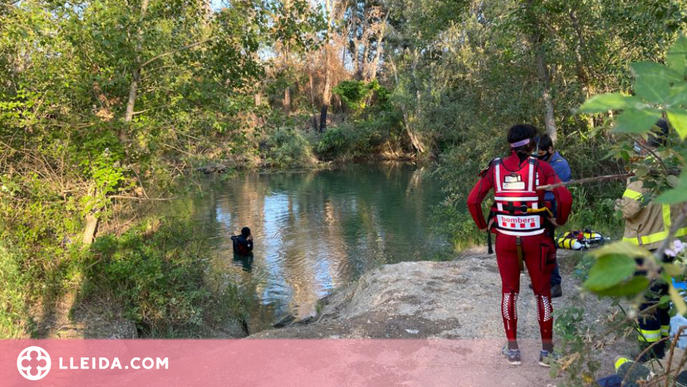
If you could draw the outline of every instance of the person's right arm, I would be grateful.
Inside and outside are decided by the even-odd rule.
[[[618,205],[623,215],[623,219],[631,219],[637,216],[637,214],[642,210],[642,206],[640,201],[644,193],[643,184],[641,180],[637,180],[628,184],[622,198],[620,200]]]
[[[490,163],[490,168],[480,173],[480,180],[475,185],[471,191],[467,199],[467,205],[471,215],[478,228],[481,230],[485,230],[488,226],[483,214],[481,204],[486,196],[493,187],[493,176]]]

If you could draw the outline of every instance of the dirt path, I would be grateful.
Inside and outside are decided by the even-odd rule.
[[[478,385],[479,375],[500,375],[510,381],[505,385],[522,386],[542,386],[553,385],[561,381],[551,379],[548,370],[537,365],[539,334],[534,297],[528,286],[529,280],[526,273],[521,276],[521,291],[518,306],[518,326],[523,354],[523,366],[509,368],[500,354],[500,346],[505,340],[500,312],[500,279],[494,256],[485,254],[484,250],[474,250],[450,262],[409,262],[383,266],[366,274],[357,282],[335,293],[327,299],[316,321],[306,324],[295,324],[281,329],[265,331],[255,334],[250,338],[286,339],[291,338],[328,339],[453,339],[456,348],[464,348],[464,363],[459,362],[450,366],[466,369],[465,378],[475,378],[475,384],[466,382],[458,385]],[[612,310],[609,302],[603,302],[592,296],[579,297],[580,284],[571,274],[573,265],[563,263],[564,296],[553,301],[554,310],[575,305],[584,308],[586,322],[592,325]],[[631,345],[626,339],[620,339],[612,346],[600,349],[602,372],[612,372],[611,359],[619,353],[626,353]],[[572,259],[570,252],[561,252],[559,260]]]

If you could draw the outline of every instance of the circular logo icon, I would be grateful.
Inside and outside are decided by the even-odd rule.
[[[42,379],[49,373],[51,366],[51,360],[49,354],[43,349],[37,346],[30,346],[21,351],[17,359],[17,367],[20,374],[25,378],[33,381]]]

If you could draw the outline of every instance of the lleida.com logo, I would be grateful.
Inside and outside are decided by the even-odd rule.
[[[37,346],[30,346],[21,351],[17,359],[17,367],[20,374],[26,379],[34,381],[42,379],[49,373],[51,366],[51,359],[47,351]]]
[[[130,370],[165,370],[169,369],[169,359],[166,357],[133,357],[128,360],[124,360],[124,365],[118,357],[111,358],[103,357],[64,357],[58,356],[56,359],[56,367],[60,370]],[[21,351],[17,359],[17,367],[19,372],[24,378],[34,381],[45,378],[49,372],[52,364],[50,356],[43,348],[36,346],[30,346]]]

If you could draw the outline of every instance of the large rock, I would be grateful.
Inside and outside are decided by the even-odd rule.
[[[453,262],[409,262],[382,266],[363,275],[357,282],[336,292],[324,300],[316,322],[311,324],[295,324],[283,329],[260,332],[252,337],[306,338],[313,337],[358,338],[440,338],[463,339],[492,339],[504,337],[502,320],[500,315],[501,287],[495,256],[480,253],[466,255]],[[536,315],[536,306],[532,292],[528,287],[529,280],[525,272],[521,281],[521,296],[519,302],[519,337],[526,339],[539,339],[539,331]],[[554,308],[575,293],[572,284],[567,283],[565,298],[554,300]]]

